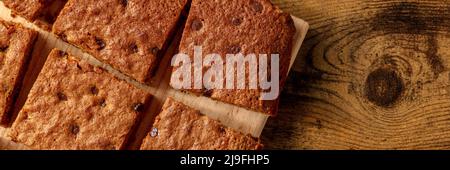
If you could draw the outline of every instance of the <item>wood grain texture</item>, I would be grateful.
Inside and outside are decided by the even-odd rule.
[[[450,149],[450,57],[450,1],[446,0],[330,0],[323,1],[311,0],[271,0],[285,11],[306,20],[311,27],[291,73],[282,97],[279,116],[269,120],[262,136],[265,146],[270,149]]]

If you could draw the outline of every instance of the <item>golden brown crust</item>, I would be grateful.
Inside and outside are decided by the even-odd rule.
[[[13,10],[13,12],[21,16],[22,16],[28,20],[33,21],[39,16],[44,8],[45,4],[44,5],[44,0],[3,0],[5,6]]]
[[[37,32],[23,27],[19,25],[3,21],[0,20],[0,124],[7,124],[9,120],[10,116],[9,114],[11,107],[14,103],[15,98],[20,87],[22,83],[22,78],[26,68],[29,58],[30,53],[33,47],[35,40],[37,36]]]
[[[56,18],[62,8],[67,1],[68,0],[3,0],[5,6],[11,9],[13,14],[19,15],[32,22],[35,22],[37,25],[46,30],[50,30],[52,24]]]
[[[163,106],[162,111],[157,117],[152,128],[157,128],[157,133],[150,134],[145,138],[141,147],[141,150],[254,150],[261,149],[262,147],[258,140],[248,135],[244,135],[222,125],[218,122],[203,115],[198,111],[191,108],[170,98],[168,98]]]
[[[148,93],[116,78],[111,74],[99,68],[92,66],[84,61],[58,50],[52,50],[43,68],[29,94],[27,100],[12,127],[10,135],[13,141],[24,144],[34,149],[64,149],[123,149],[128,136],[139,119],[150,97]]]
[[[175,28],[182,12],[188,0],[129,0],[125,1],[117,0],[69,0],[54,25],[53,32],[62,38],[84,50],[100,60],[112,66],[127,75],[141,82],[145,82],[158,63],[158,56],[162,54],[171,34]]]
[[[292,19],[289,14],[284,13],[273,5],[267,0],[193,0],[181,43],[179,51],[193,57],[194,46],[202,46],[204,55],[209,54],[216,53],[221,55],[224,61],[226,54],[233,54],[241,52],[245,55],[250,54],[280,54],[280,87],[282,87],[286,78],[291,58],[292,44],[294,35],[296,30]],[[248,90],[211,90],[203,92],[203,94],[217,100],[237,105],[272,115],[275,115],[277,111],[278,99],[273,101],[265,101],[259,100],[261,90]]]

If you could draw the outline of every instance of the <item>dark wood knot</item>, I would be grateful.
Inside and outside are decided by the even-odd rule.
[[[403,93],[405,88],[404,82],[396,71],[392,69],[386,68],[381,68],[374,71],[369,74],[365,83],[365,95],[368,100],[381,107],[391,107],[398,102],[401,97]]]

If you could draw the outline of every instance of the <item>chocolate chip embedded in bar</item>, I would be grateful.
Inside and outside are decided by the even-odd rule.
[[[293,38],[296,31],[293,21],[290,15],[283,12],[271,4],[270,0],[193,0],[180,45],[180,52],[192,57],[190,61],[194,61],[194,49],[196,45],[202,47],[203,58],[205,58],[210,54],[219,54],[225,63],[227,54],[236,54],[241,53],[245,56],[251,54],[255,54],[259,58],[259,54],[265,54],[269,56],[273,54],[279,54],[279,82],[274,82],[275,89],[269,89],[274,91],[276,100],[263,100],[262,93],[270,90],[261,88],[261,81],[258,88],[249,88],[248,81],[246,88],[224,89],[205,89],[199,93],[217,100],[241,106],[256,111],[263,112],[269,115],[275,115],[277,112],[279,89],[283,86],[286,79],[291,59]],[[249,65],[261,67],[258,63],[245,65],[247,71]],[[182,89],[197,93],[203,90]],[[249,75],[245,73],[238,73],[234,75]],[[174,73],[179,69],[175,66]],[[208,70],[205,66],[203,71]]]
[[[163,51],[166,49],[174,31],[176,28],[180,17],[187,4],[188,0],[129,0],[125,1],[121,0],[69,0],[54,24],[53,32],[65,40],[81,48],[98,59],[110,65],[125,74],[141,82],[146,82],[151,76],[157,66]]]
[[[163,106],[162,111],[157,117],[151,131],[147,137],[145,138],[141,147],[142,150],[253,150],[262,149],[262,145],[260,144],[259,140],[247,135],[242,134],[231,129],[225,127],[218,122],[203,115],[198,111],[172,99],[168,98]]]
[[[43,68],[29,94],[27,100],[12,127],[10,135],[13,141],[24,144],[34,149],[55,149],[59,150],[92,149],[123,149],[129,136],[138,122],[140,117],[145,111],[150,95],[146,92],[116,78],[111,74],[71,55],[54,49],[50,54]]]
[[[30,53],[33,47],[35,40],[37,36],[37,32],[34,31],[15,24],[0,20],[0,124],[5,124],[9,123],[11,109],[14,104],[15,99],[22,83],[23,74],[25,73],[26,67],[29,60]]]

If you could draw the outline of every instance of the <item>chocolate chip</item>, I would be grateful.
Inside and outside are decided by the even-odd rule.
[[[213,92],[213,90],[211,89],[207,89],[203,91],[203,95],[207,97],[211,97]]]
[[[232,18],[232,22],[231,20],[232,25],[237,26],[239,26],[242,22],[243,19],[241,18]]]
[[[120,4],[125,7],[127,6],[128,2],[128,0],[119,0]]]
[[[192,21],[191,28],[192,30],[197,31],[201,30],[203,26],[203,24],[201,20],[199,19],[195,19]]]
[[[76,67],[80,70],[82,70],[82,68],[77,62]]]
[[[102,107],[106,107],[106,100],[105,99],[101,99],[99,102],[99,105]]]
[[[228,49],[228,54],[236,54],[240,53],[242,49],[241,48],[239,45],[231,45]]]
[[[68,53],[64,51],[59,51],[59,56],[62,57],[67,57],[68,55]]]
[[[218,130],[219,132],[223,134],[224,133],[226,133],[226,131],[224,127],[220,126]]]
[[[58,99],[61,101],[67,101],[68,100],[67,96],[63,93],[62,92],[58,92],[57,95]]]
[[[58,35],[61,39],[62,40],[65,42],[68,42],[67,37],[68,36],[64,33],[62,33]]]
[[[4,46],[0,47],[0,52],[6,52],[8,50],[9,46]]]
[[[101,39],[97,37],[95,37],[95,41],[98,46],[97,50],[101,50],[105,48],[105,46],[106,46],[104,41]]]
[[[70,131],[70,133],[74,134],[72,135],[77,135],[79,133],[80,129],[78,125],[72,125],[74,124],[70,125],[69,129]]]
[[[158,55],[159,49],[158,47],[154,47],[150,49],[151,53],[156,56]]]
[[[99,93],[99,89],[95,86],[94,85],[90,87],[90,91],[93,95],[97,95]]]
[[[130,51],[133,53],[138,53],[139,51],[138,46],[136,44],[132,43],[129,47]]]
[[[263,8],[262,4],[259,2],[255,0],[252,0],[250,3],[251,8],[256,12],[262,12]]]
[[[144,104],[140,103],[136,103],[133,108],[134,111],[139,112],[143,112],[144,110]]]

